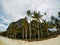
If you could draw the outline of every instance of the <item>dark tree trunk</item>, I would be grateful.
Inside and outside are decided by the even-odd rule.
[[[24,31],[23,29],[22,36],[24,40]]]
[[[31,24],[29,22],[29,26],[30,36],[30,40],[31,38]]]
[[[26,36],[25,36],[27,40],[27,28],[26,30],[25,33],[26,31]]]

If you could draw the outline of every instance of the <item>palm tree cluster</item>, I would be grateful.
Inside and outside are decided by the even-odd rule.
[[[59,22],[60,22],[60,20],[57,19],[58,19],[52,16],[51,18],[51,21],[50,22],[47,22],[46,20],[42,19],[43,16],[47,14],[45,12],[44,15],[41,15],[39,11],[34,11],[32,12],[30,10],[27,10],[26,13],[27,13],[27,17],[23,18],[15,22],[12,22],[12,23],[11,22],[7,29],[6,32],[2,33],[4,35],[11,38],[30,39],[31,40],[31,39],[41,39],[41,38],[45,38],[50,36],[52,36],[58,33],[57,32],[59,32],[60,31],[60,28],[59,28],[60,27],[60,23]],[[51,27],[53,28],[53,27],[56,27],[57,29],[59,29],[57,32],[52,32],[47,29]],[[55,21],[55,23],[51,23]],[[30,20],[28,20],[28,17]],[[60,15],[60,13],[58,13]],[[52,21],[53,19],[54,21]],[[30,21],[29,23],[28,21]],[[43,21],[42,23],[41,21]],[[60,17],[60,16],[59,16]],[[31,20],[31,21],[30,21]],[[1,33],[0,34],[1,34]]]

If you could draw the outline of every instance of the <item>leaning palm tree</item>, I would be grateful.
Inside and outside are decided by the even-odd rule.
[[[27,10],[27,14],[30,18],[31,21],[31,15],[32,17],[30,10]],[[29,22],[29,26],[30,36],[30,40],[31,38],[31,24]]]

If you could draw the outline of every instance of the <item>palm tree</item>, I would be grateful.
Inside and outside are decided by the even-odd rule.
[[[27,10],[27,14],[30,18],[31,21],[31,15],[32,17],[30,10]],[[31,38],[31,24],[29,22],[29,26],[30,36],[30,40]]]
[[[39,27],[38,22],[40,17],[38,13],[35,11],[34,10],[33,16],[34,14],[33,19],[34,17],[37,21],[38,33],[38,40],[40,36],[39,33]]]
[[[23,31],[22,29],[22,36],[24,40],[24,27],[22,26]]]
[[[24,26],[26,31],[26,40],[27,38],[27,32],[28,26],[27,21],[27,17],[25,17],[25,19],[24,24],[25,22]]]
[[[51,21],[54,22],[55,21],[55,17],[53,16],[51,16]]]
[[[33,19],[34,17],[37,21],[38,33],[38,40],[40,36],[39,34],[40,34],[39,30],[39,26],[40,20],[43,15],[42,14],[41,16],[39,11],[37,12],[38,11],[34,11],[33,16],[34,14]],[[41,34],[42,38],[43,36],[43,34],[41,25],[40,24]],[[46,13],[43,14],[46,15]],[[39,23],[38,24],[38,22],[39,22]]]
[[[13,31],[12,29],[14,36],[15,40],[17,35],[17,30],[18,28],[16,24],[13,26]]]
[[[37,21],[36,20],[32,20],[31,23],[31,27],[33,28],[31,28],[33,32],[33,38],[36,39],[36,34],[37,30],[36,32],[37,28]]]
[[[48,27],[48,25],[45,19],[44,22],[44,26],[47,33],[47,36],[49,36]]]
[[[25,19],[24,18],[20,20],[22,21],[20,22],[21,24],[22,36],[23,40],[25,36],[24,33],[25,35]]]
[[[25,31],[25,36],[27,40],[27,25],[28,27],[27,22],[27,17],[25,17],[22,22],[23,30],[23,40],[24,38],[24,29]]]
[[[15,36],[13,34],[15,31],[15,25],[13,21],[12,23],[10,23],[9,27],[7,29],[8,37],[10,37]]]
[[[60,12],[58,12],[58,15],[60,19]]]

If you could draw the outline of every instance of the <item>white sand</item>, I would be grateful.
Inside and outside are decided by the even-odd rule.
[[[15,42],[20,43],[22,45],[60,45],[60,36],[58,36],[58,37],[45,40],[41,41],[38,41],[30,42],[18,40],[16,41],[15,39]]]
[[[17,43],[8,38],[2,37],[0,35],[0,40],[3,44],[4,42],[4,45],[21,45]]]
[[[41,41],[28,42],[26,41],[18,40],[14,40],[2,37],[0,37],[1,40],[8,45],[60,45],[60,36],[58,36],[58,37],[45,40]]]

